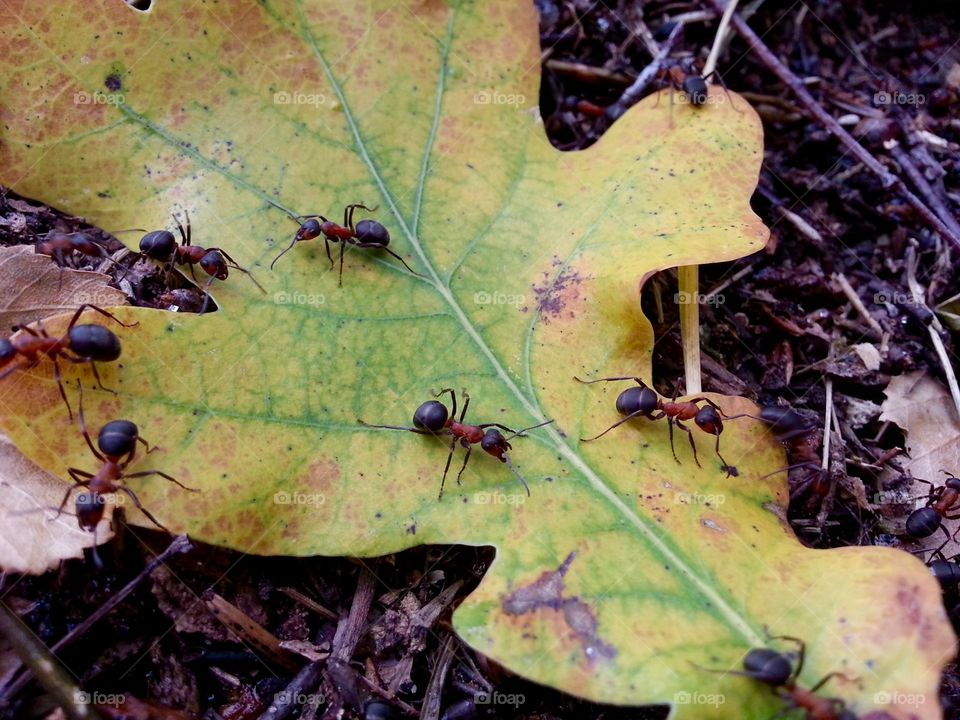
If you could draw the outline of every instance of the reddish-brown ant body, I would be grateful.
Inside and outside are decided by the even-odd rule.
[[[579,383],[587,384],[632,380],[639,384],[621,392],[616,401],[616,409],[624,417],[593,438],[582,438],[584,442],[596,440],[615,428],[638,416],[653,420],[667,418],[671,448],[676,462],[680,462],[675,450],[673,434],[674,425],[687,433],[696,463],[700,467],[696,446],[691,429],[682,424],[682,421],[691,420],[703,431],[716,436],[715,451],[728,475],[736,474],[736,470],[725,461],[719,450],[720,436],[723,430],[722,409],[713,401],[704,397],[698,397],[677,403],[676,395],[669,401],[664,400],[638,377],[627,376],[604,378],[587,381],[574,377]],[[701,408],[700,402],[707,404]]]
[[[702,107],[708,103],[709,93],[707,80],[712,77],[716,77],[729,99],[729,94],[719,73],[715,70],[703,76],[695,71],[692,61],[674,61],[669,65],[660,69],[657,73],[657,77],[668,82],[670,86],[681,92],[689,104],[695,107]],[[739,111],[730,99],[731,105],[734,109]]]
[[[777,639],[786,639],[799,645],[799,657],[795,667],[788,656],[770,648],[758,648],[750,650],[743,658],[743,670],[739,671],[708,670],[712,672],[745,676],[769,686],[793,709],[803,710],[807,720],[857,720],[856,714],[846,708],[845,702],[838,698],[824,698],[817,694],[818,690],[834,677],[840,677],[849,680],[843,673],[835,672],[827,674],[809,690],[798,686],[797,681],[803,667],[805,651],[805,645],[802,640],[788,636],[777,636]]]
[[[105,327],[94,324],[77,325],[82,312],[91,309],[113,320],[124,327],[132,327],[138,323],[125,324],[111,313],[91,304],[83,304],[76,311],[67,327],[65,334],[58,338],[50,337],[40,325],[36,330],[24,325],[13,326],[14,332],[21,331],[21,335],[0,340],[0,367],[5,366],[18,356],[26,359],[26,364],[16,365],[0,373],[0,381],[18,369],[30,369],[38,364],[41,357],[46,355],[53,361],[54,375],[72,422],[72,411],[63,386],[58,360],[62,358],[72,363],[90,363],[99,388],[107,390],[102,383],[95,363],[116,361],[121,353],[120,341],[117,336]]]
[[[400,256],[388,247],[390,236],[388,230],[379,222],[367,219],[361,220],[354,225],[353,216],[356,208],[370,211],[375,210],[358,203],[353,203],[345,206],[343,224],[338,224],[321,215],[307,215],[292,217],[295,222],[303,221],[289,246],[276,257],[271,264],[271,270],[277,261],[298,242],[311,240],[323,236],[325,248],[332,270],[334,263],[330,249],[330,243],[340,243],[339,264],[339,283],[342,287],[343,261],[347,244],[358,248],[381,249],[400,261],[409,272],[420,277]]]
[[[450,393],[452,401],[451,411],[442,403],[436,400],[427,401],[419,406],[412,417],[414,427],[370,424],[358,419],[363,426],[378,428],[408,431],[423,435],[452,437],[448,455],[441,482],[438,500],[442,499],[445,481],[457,443],[466,449],[464,460],[456,479],[458,485],[462,484],[460,480],[472,452],[472,446],[479,443],[482,450],[508,466],[523,486],[529,497],[530,491],[525,480],[515,469],[505,453],[512,448],[509,440],[531,430],[550,424],[551,420],[517,431],[498,423],[487,423],[476,425],[465,424],[464,420],[470,401],[470,396],[463,390],[464,405],[457,420],[457,398],[453,388],[443,388],[435,397]],[[511,434],[507,437],[500,430]]]
[[[143,236],[140,242],[140,253],[149,258],[173,264],[186,265],[190,268],[191,276],[195,281],[194,266],[199,265],[210,277],[204,289],[206,296],[200,312],[205,313],[209,300],[209,289],[214,279],[223,280],[228,279],[230,267],[246,274],[261,292],[266,292],[250,271],[238,265],[226,251],[218,247],[205,248],[191,244],[191,224],[188,215],[185,211],[186,229],[174,215],[174,219],[182,241],[178,243],[173,233],[167,230],[152,231]]]
[[[913,511],[908,517],[906,523],[906,531],[912,538],[919,539],[931,536],[940,528],[949,539],[949,534],[942,524],[943,519],[955,519],[960,518],[960,514],[949,514],[960,507],[960,479],[943,470],[942,472],[948,476],[943,486],[936,487],[927,480],[916,479],[931,486],[926,505]]]
[[[37,242],[34,246],[35,253],[50,256],[62,267],[67,265],[70,254],[75,252],[90,257],[112,260],[109,254],[103,247],[96,243],[90,235],[81,231],[69,233],[50,231],[43,240]]]
[[[81,431],[89,448],[101,465],[97,473],[91,473],[75,468],[68,468],[68,473],[76,483],[68,488],[58,509],[58,515],[62,512],[72,492],[77,488],[86,488],[88,492],[79,494],[75,503],[80,528],[94,530],[104,514],[104,495],[120,491],[126,494],[143,514],[160,529],[167,530],[150,512],[143,507],[135,493],[119,480],[157,475],[191,492],[196,491],[188,488],[173,477],[159,470],[152,470],[126,474],[126,468],[134,461],[138,442],[144,444],[148,453],[152,450],[141,436],[135,423],[125,420],[113,420],[102,427],[95,447],[86,428],[84,419],[82,386],[78,380],[79,397],[79,422]]]

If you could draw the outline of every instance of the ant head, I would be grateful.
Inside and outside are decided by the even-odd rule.
[[[647,387],[632,387],[623,391],[618,397],[616,403],[616,409],[622,415],[626,416],[640,413],[644,414],[652,412],[657,409],[658,399],[656,393]]]
[[[504,453],[512,447],[500,431],[495,428],[489,428],[485,430],[481,443],[481,447],[485,452],[505,462]]]
[[[138,427],[133,422],[126,420],[114,420],[103,426],[98,434],[98,447],[105,456],[116,458],[130,453],[135,446],[138,436]]]
[[[743,659],[744,674],[762,683],[775,687],[783,686],[793,676],[793,664],[786,655],[769,648],[757,648],[749,651]]]
[[[176,249],[177,243],[174,234],[166,230],[151,231],[142,237],[139,245],[141,254],[152,259],[163,260],[168,260]]]
[[[209,275],[220,280],[225,280],[228,276],[228,267],[221,253],[216,250],[210,250],[201,257],[199,263],[200,267]]]
[[[78,493],[75,502],[75,511],[78,519],[78,523],[82,530],[93,531],[104,515],[105,505],[105,500],[103,496],[89,491]]]
[[[717,410],[712,405],[705,405],[699,409],[694,418],[695,424],[705,432],[710,434],[719,435],[723,430],[723,425],[721,417]]]
[[[415,412],[413,418],[413,425],[419,429],[435,432],[443,430],[446,425],[449,414],[447,408],[440,401],[433,400],[422,403]]]
[[[905,525],[907,533],[914,538],[926,538],[933,534],[941,525],[942,517],[931,507],[927,506],[913,511],[908,517]]]
[[[381,223],[371,220],[364,220],[358,222],[355,227],[356,237],[359,242],[366,243],[371,243],[385,247],[389,244],[390,238],[388,230]]]
[[[0,340],[0,365],[6,364],[16,356],[17,352],[15,347],[9,339],[5,338]]]
[[[960,478],[949,476],[945,482],[945,487],[954,490],[960,491]]]
[[[318,219],[312,218],[302,223],[295,236],[295,241],[311,240],[317,237],[322,233],[323,227]],[[325,225],[329,221],[323,221]]]
[[[116,335],[105,327],[94,324],[75,325],[69,332],[68,336],[71,350],[80,357],[94,361],[113,361],[119,358],[121,353],[120,341]]]
[[[780,406],[766,406],[761,408],[759,415],[760,419],[768,425],[775,434],[782,434],[801,431],[812,427],[799,413],[789,408]]]

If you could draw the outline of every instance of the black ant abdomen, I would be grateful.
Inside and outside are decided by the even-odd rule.
[[[139,245],[141,254],[152,259],[164,261],[165,260],[169,261],[172,257],[177,247],[177,242],[173,233],[167,230],[158,230],[149,232],[142,237]]]
[[[944,559],[938,559],[929,563],[928,567],[933,575],[940,585],[942,589],[946,590],[960,585],[960,566],[955,562],[951,562]]]
[[[100,450],[105,456],[114,457],[120,457],[129,453],[133,450],[139,437],[139,431],[136,424],[127,420],[115,420],[107,423],[100,430],[97,443]]]
[[[435,433],[444,430],[449,416],[446,406],[442,403],[436,400],[430,400],[420,405],[415,412],[413,419],[414,426],[420,429]]]
[[[68,334],[71,350],[79,357],[96,361],[113,361],[119,358],[121,354],[121,347],[119,339],[113,332],[102,326],[94,324],[77,325],[69,330]]]
[[[653,391],[646,387],[631,387],[621,392],[616,401],[616,409],[620,414],[625,416],[653,412],[657,407],[657,396]]]
[[[9,339],[5,338],[0,340],[0,365],[10,362],[17,354],[17,349]]]
[[[749,651],[743,659],[744,674],[760,682],[773,686],[782,686],[793,676],[793,667],[790,659],[783,654],[769,648],[757,648]]]
[[[386,227],[380,223],[372,220],[365,219],[356,223],[355,229],[357,242],[366,243],[379,245],[385,247],[389,244],[390,236]]]
[[[926,506],[917,509],[910,514],[906,520],[905,527],[908,534],[913,538],[920,539],[928,537],[932,535],[940,528],[942,521],[941,515],[932,507]]]

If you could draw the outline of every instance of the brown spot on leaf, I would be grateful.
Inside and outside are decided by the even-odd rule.
[[[543,271],[544,282],[542,286],[533,285],[533,290],[537,300],[537,309],[546,324],[551,320],[574,319],[576,306],[582,299],[580,291],[580,286],[584,279],[576,270],[565,266],[559,273],[554,276],[554,271]],[[554,258],[553,263],[554,268],[562,266],[562,262],[558,258]]]
[[[557,570],[542,573],[537,580],[510,593],[502,602],[502,608],[507,615],[517,616],[531,613],[544,608],[561,612],[566,625],[574,634],[580,643],[588,660],[594,660],[599,657],[612,658],[617,654],[614,647],[602,641],[597,634],[598,624],[594,610],[588,604],[576,597],[563,598],[564,585],[563,578],[577,553],[571,552]]]

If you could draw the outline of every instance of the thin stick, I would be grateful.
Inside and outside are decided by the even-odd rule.
[[[936,316],[926,304],[924,290],[916,278],[918,259],[916,251],[916,241],[912,241],[910,245],[906,250],[907,270],[907,284],[910,289],[913,302],[926,309],[932,318],[928,326],[928,330],[931,340],[943,369],[958,417],[960,419],[960,388],[958,384],[956,375],[940,335],[944,328]]]
[[[839,285],[847,298],[856,310],[873,331],[877,334],[878,339],[882,339],[884,335],[884,331],[877,321],[869,313],[856,292],[843,273],[834,273],[833,278]]]
[[[608,107],[605,114],[610,121],[619,117],[631,106],[636,103],[640,96],[659,70],[664,60],[672,50],[682,31],[683,23],[677,23],[666,40],[663,44],[654,58],[640,73],[631,85],[626,89],[618,100]]]
[[[768,68],[788,87],[793,91],[811,114],[818,120],[864,165],[879,177],[884,187],[892,188],[912,205],[930,228],[948,240],[956,248],[960,249],[960,236],[951,231],[923,201],[907,188],[902,180],[888,171],[883,165],[839,124],[806,89],[799,78],[784,65],[742,18],[734,14],[730,20],[734,28],[746,41],[749,47]],[[709,0],[718,13],[723,13],[726,8],[725,0]]]
[[[678,287],[681,300],[679,311],[680,327],[685,373],[686,394],[691,395],[702,392],[699,327],[699,265],[690,265],[678,267]]]
[[[737,6],[739,0],[731,0],[724,11],[722,16],[709,54],[703,69],[702,75],[705,77],[714,72],[721,49],[726,41],[729,30],[730,21]]]

